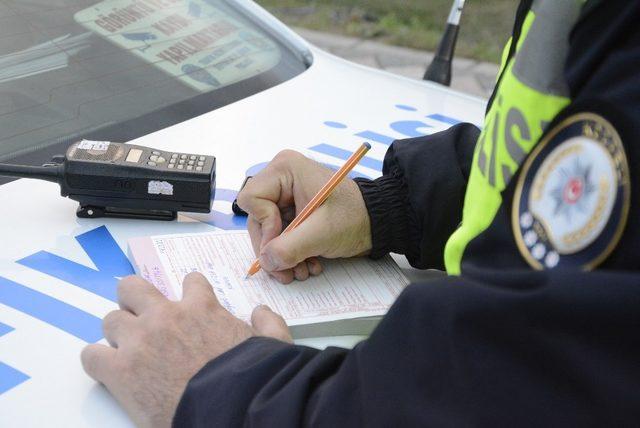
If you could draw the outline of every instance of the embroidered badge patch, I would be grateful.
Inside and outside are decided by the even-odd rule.
[[[589,270],[603,262],[617,245],[626,224],[630,202],[630,184],[628,163],[621,139],[614,127],[602,117],[591,113],[584,113],[570,117],[553,129],[533,151],[523,166],[515,191],[512,214],[512,225],[516,242],[521,253],[530,266],[538,270],[571,267]]]

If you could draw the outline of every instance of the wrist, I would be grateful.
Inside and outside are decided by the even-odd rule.
[[[389,174],[375,180],[359,179],[355,180],[360,190],[366,207],[369,231],[365,234],[371,238],[369,255],[374,258],[379,258],[391,252],[402,254],[406,254],[408,227],[408,206],[406,185],[400,174]]]
[[[356,241],[356,256],[367,256],[371,254],[373,248],[372,237],[371,219],[364,198],[359,190],[359,186],[356,182],[355,184],[358,189],[356,191],[358,207],[357,211],[361,215],[356,216],[359,220]]]
[[[334,240],[336,249],[332,255],[336,257],[356,257],[369,255],[372,248],[371,225],[369,216],[366,205],[358,186],[353,180],[346,180],[345,192],[340,199],[342,202],[338,210],[334,211],[334,215],[338,215],[332,221],[340,225],[332,234]],[[336,221],[338,217],[342,220]]]

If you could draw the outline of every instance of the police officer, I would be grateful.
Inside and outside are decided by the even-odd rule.
[[[386,155],[382,178],[344,182],[332,198],[294,232],[277,236],[298,207],[304,206],[331,174],[325,169],[295,152],[283,152],[245,187],[238,202],[249,212],[249,231],[262,266],[281,281],[303,280],[323,269],[317,257],[381,256],[390,252],[402,253],[417,268],[445,268],[449,276],[407,288],[369,339],[350,350],[332,348],[322,351],[294,345],[282,319],[265,306],[255,309],[250,327],[221,308],[205,279],[197,273],[185,278],[183,302],[171,303],[140,278],[126,278],[119,287],[121,310],[108,314],[103,325],[111,346],[89,345],[81,355],[87,373],[106,385],[139,425],[214,426],[412,426],[635,425],[640,419],[640,201],[638,172],[640,155],[640,1],[539,0],[522,1],[482,132],[466,123],[432,136],[395,142]]]

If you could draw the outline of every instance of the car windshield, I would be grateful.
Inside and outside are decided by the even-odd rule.
[[[288,80],[308,68],[305,56],[283,37],[249,11],[254,8],[249,1],[200,0],[0,0],[0,161],[39,163],[80,138],[116,141],[127,141],[226,105]]]

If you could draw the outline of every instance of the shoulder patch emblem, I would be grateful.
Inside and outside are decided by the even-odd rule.
[[[626,224],[630,202],[630,183],[628,162],[621,139],[614,127],[602,117],[591,113],[583,113],[570,117],[552,130],[536,147],[523,166],[514,195],[512,214],[512,227],[518,248],[529,265],[538,270],[568,267],[591,270],[604,261],[617,245]]]

